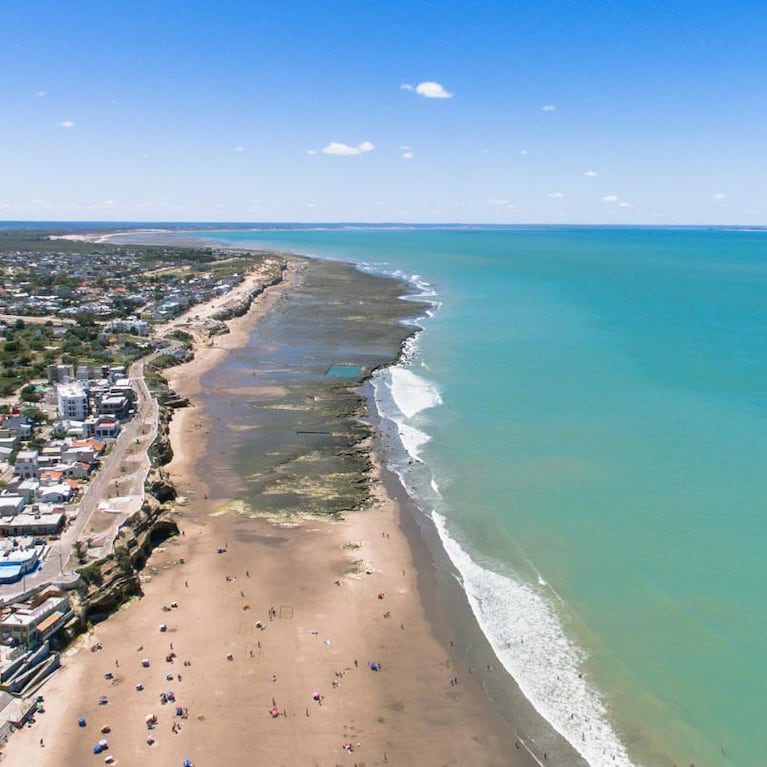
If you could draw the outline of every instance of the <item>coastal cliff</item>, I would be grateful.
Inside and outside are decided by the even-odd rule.
[[[169,426],[175,410],[190,405],[187,399],[178,397],[159,370],[188,360],[193,351],[185,358],[168,355],[152,370],[152,395],[158,400],[159,410],[156,436],[149,449],[151,468],[145,482],[145,500],[140,511],[129,517],[119,529],[111,553],[78,569],[80,581],[71,601],[76,618],[66,630],[70,641],[90,623],[105,619],[128,599],[142,593],[140,574],[153,550],[166,539],[179,533],[178,525],[172,516],[172,503],[178,494],[162,468],[173,459],[173,450],[169,434]],[[289,262],[282,258],[270,258],[263,263],[263,277],[246,290],[237,292],[206,315],[211,324],[207,334],[212,335],[228,331],[226,321],[246,315],[255,300],[269,288],[282,282]]]
[[[148,495],[141,510],[128,518],[118,532],[112,553],[79,569],[81,579],[77,589],[72,596],[72,607],[77,619],[77,631],[83,630],[87,624],[99,621],[107,617],[129,598],[141,594],[140,573],[154,549],[169,537],[179,533],[176,521],[171,516],[171,509]]]

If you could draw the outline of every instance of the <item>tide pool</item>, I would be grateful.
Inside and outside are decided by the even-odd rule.
[[[460,571],[475,614],[499,656],[538,710],[594,765],[761,765],[762,704],[767,692],[767,671],[762,661],[767,614],[763,544],[767,536],[767,233],[735,230],[606,228],[346,229],[303,230],[297,227],[278,230],[205,231],[203,236],[228,245],[272,248],[355,262],[368,270],[408,277],[416,293],[434,302],[401,366],[375,374],[377,406],[397,437],[389,442],[387,460],[436,525],[448,553]]]

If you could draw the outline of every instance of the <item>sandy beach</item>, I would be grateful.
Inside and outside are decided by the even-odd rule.
[[[3,752],[5,764],[53,766],[114,758],[116,765],[182,765],[187,758],[195,765],[410,765],[531,765],[539,762],[526,751],[524,740],[486,695],[480,674],[470,668],[450,633],[444,605],[438,604],[432,560],[402,505],[395,500],[378,474],[375,505],[336,522],[309,520],[286,527],[221,511],[228,498],[213,497],[205,480],[205,434],[211,427],[198,401],[201,376],[246,341],[261,318],[280,301],[289,301],[291,288],[301,277],[301,261],[292,261],[283,282],[260,295],[247,315],[229,322],[230,333],[215,338],[215,345],[198,345],[192,362],[166,371],[171,386],[194,405],[175,414],[170,429],[175,459],[165,468],[181,495],[176,512],[181,534],[155,551],[142,575],[144,594],[87,634],[62,657],[62,669],[41,689],[47,709],[32,726],[13,734]],[[94,757],[93,746],[103,737],[109,747]],[[151,730],[147,717],[157,717]]]

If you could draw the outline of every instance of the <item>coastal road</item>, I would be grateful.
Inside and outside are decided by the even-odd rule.
[[[90,525],[93,515],[104,502],[112,511],[114,518],[107,530],[92,536],[100,544],[91,551],[100,558],[110,552],[119,526],[126,518],[140,509],[144,499],[144,486],[150,466],[147,452],[157,433],[159,408],[156,400],[151,396],[144,380],[145,365],[160,354],[169,353],[167,349],[135,361],[128,372],[136,396],[135,407],[136,412],[131,420],[123,424],[121,433],[113,443],[110,453],[102,459],[101,466],[84,490],[75,519],[62,533],[59,539],[51,541],[48,555],[43,562],[41,568],[18,583],[0,586],[0,599],[5,603],[18,599],[24,592],[51,582],[72,577],[74,569],[80,565],[73,557],[74,543],[83,538]]]

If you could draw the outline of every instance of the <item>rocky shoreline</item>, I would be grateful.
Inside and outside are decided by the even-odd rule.
[[[141,575],[154,549],[169,538],[179,534],[174,502],[177,496],[176,486],[162,468],[173,459],[173,447],[169,436],[170,422],[177,408],[189,406],[187,398],[179,398],[172,389],[154,393],[159,405],[157,436],[148,449],[153,465],[145,481],[145,498],[140,510],[127,518],[118,530],[113,552],[78,569],[79,581],[70,596],[74,618],[55,636],[55,644],[63,648],[74,641],[93,624],[106,619],[128,600],[142,594]],[[246,315],[255,301],[268,289],[282,283],[288,266],[287,260],[279,259],[277,272],[214,308],[207,307],[205,332],[196,327],[196,342],[200,342],[229,331],[228,321]]]

